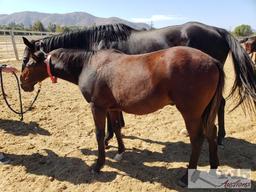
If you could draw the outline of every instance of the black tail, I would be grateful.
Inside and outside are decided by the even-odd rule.
[[[216,62],[216,64],[219,70],[219,79],[217,87],[214,95],[211,101],[206,108],[203,114],[202,118],[204,131],[204,135],[208,137],[212,137],[213,136],[213,132],[214,124],[219,108],[222,98],[223,88],[224,90],[225,79],[225,75],[223,69],[222,64],[218,62]]]
[[[231,110],[233,110],[243,103],[243,110],[245,111],[246,108],[248,108],[254,112],[255,112],[256,102],[256,70],[255,66],[253,62],[242,46],[239,43],[230,33],[223,29],[218,29],[218,31],[221,35],[226,41],[229,46],[231,52],[236,76],[235,80],[230,93],[228,97],[234,96],[234,93],[237,93],[235,98],[236,100],[236,104],[234,108]]]

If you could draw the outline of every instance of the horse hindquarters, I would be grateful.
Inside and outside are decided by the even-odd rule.
[[[208,141],[209,147],[209,154],[210,168],[213,169],[217,169],[219,162],[217,151],[217,139],[216,141],[217,133],[217,128],[214,123],[217,114],[220,106],[223,99],[222,94],[224,86],[224,72],[221,64],[217,62],[217,64],[219,71],[219,79],[217,88],[214,96],[211,101],[208,105],[203,114],[202,118],[203,124],[203,128],[205,132],[205,135]]]
[[[192,149],[189,162],[188,169],[196,169],[204,138],[204,134],[208,140],[209,146],[209,155],[210,167],[215,170],[219,164],[217,152],[216,131],[217,129],[214,123],[220,104],[222,97],[222,93],[224,85],[224,72],[219,62],[213,62],[217,64],[219,77],[216,89],[212,81],[209,85],[209,89],[215,88],[215,92],[204,111],[201,117],[199,117],[196,115],[188,114],[182,113],[182,111],[180,110],[183,116],[189,135]],[[180,185],[185,186],[188,184],[188,171],[180,180]]]
[[[199,118],[196,117],[194,118],[187,117],[183,115],[189,134],[191,143],[192,145],[192,152],[191,159],[197,159],[197,160],[193,161],[192,165],[189,166],[189,168],[196,168],[196,164],[197,164],[198,157],[193,157],[193,147],[197,149],[194,150],[196,151],[200,150],[202,142],[202,138],[204,135],[207,139],[209,144],[210,160],[211,169],[212,168],[217,168],[218,164],[219,164],[218,160],[217,151],[216,131],[217,129],[215,125],[214,124],[220,105],[222,100],[222,94],[224,86],[224,72],[222,66],[219,62],[216,61],[214,62],[218,69],[218,75],[219,77],[217,85],[215,92],[213,96],[210,100],[203,113],[201,117]],[[213,83],[215,82],[210,83],[208,89],[212,89],[215,87]],[[204,93],[207,94],[207,91]]]
[[[204,129],[204,133],[206,137],[211,137],[213,133],[212,134],[212,129],[211,129],[214,124],[215,119],[219,108],[222,100],[222,94],[224,86],[224,79],[225,75],[223,69],[223,68],[219,62],[216,63],[219,71],[219,78],[217,87],[214,95],[212,99],[206,108],[202,116],[203,125]]]

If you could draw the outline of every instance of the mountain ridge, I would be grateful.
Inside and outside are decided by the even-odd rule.
[[[7,25],[14,22],[17,24],[22,24],[26,27],[32,26],[35,21],[41,21],[44,26],[47,27],[50,23],[63,26],[85,26],[100,25],[109,24],[122,23],[136,29],[149,29],[150,27],[148,24],[144,23],[134,23],[118,17],[114,17],[104,18],[95,16],[86,12],[77,12],[63,13],[65,14],[59,13],[47,13],[31,11],[25,11],[21,12],[17,12],[10,14],[0,14],[0,25]]]

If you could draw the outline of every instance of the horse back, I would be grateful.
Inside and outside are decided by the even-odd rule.
[[[129,55],[108,51],[102,51],[94,60],[96,66],[97,76],[96,88],[93,90],[98,90],[99,94],[103,89],[105,94],[97,95],[99,102],[106,101],[107,95],[109,99],[107,103],[109,108],[113,106],[129,113],[142,114],[150,113],[163,107],[169,104],[180,106],[184,104],[187,106],[191,105],[191,109],[196,103],[197,107],[200,103],[202,110],[199,112],[202,112],[215,92],[218,82],[218,70],[217,61],[201,51],[192,48],[184,47],[175,47],[146,54],[133,55]],[[102,60],[96,58],[103,58]]]

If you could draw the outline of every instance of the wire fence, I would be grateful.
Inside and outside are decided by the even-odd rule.
[[[23,42],[22,37],[25,37],[30,40],[34,40],[39,39],[44,37],[53,35],[58,33],[47,32],[29,31],[9,30],[0,30],[0,62],[4,61],[13,60],[20,60],[22,57],[25,46]]]

